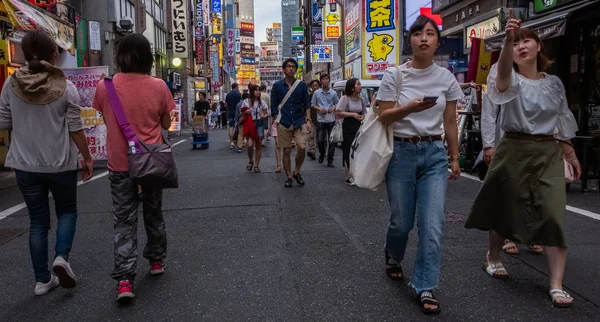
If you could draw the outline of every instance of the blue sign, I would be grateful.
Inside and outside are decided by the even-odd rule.
[[[318,0],[312,0],[312,23],[314,24],[318,24],[322,23],[323,19],[323,10],[319,8],[318,7]]]
[[[255,58],[246,57],[242,57],[241,60],[241,64],[246,65],[254,65],[255,63]]]
[[[233,5],[231,4],[227,4],[226,7],[226,29],[230,29],[232,30],[235,28],[234,23]]]
[[[221,0],[211,0],[212,2],[212,12],[215,13],[222,13],[221,6]]]

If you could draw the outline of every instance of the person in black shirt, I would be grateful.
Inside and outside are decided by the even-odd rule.
[[[209,102],[205,100],[206,96],[207,95],[201,92],[199,94],[199,100],[195,102],[194,107],[194,113],[193,117],[203,116],[205,119],[205,129],[207,130],[209,126],[209,121],[207,117],[210,107]]]
[[[237,83],[232,83],[232,91],[227,94],[225,100],[227,107],[229,126],[229,132],[231,145],[231,149],[235,148],[233,141],[234,141],[235,125],[235,118],[236,106],[240,101],[243,95],[239,91],[239,87]]]

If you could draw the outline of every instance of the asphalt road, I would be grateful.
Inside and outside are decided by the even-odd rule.
[[[382,249],[389,211],[385,190],[370,192],[344,185],[340,150],[336,151],[335,168],[330,169],[313,161],[306,161],[303,174],[307,183],[306,187],[283,188],[284,175],[274,173],[273,147],[269,145],[259,174],[245,172],[246,156],[230,151],[224,130],[212,130],[210,149],[193,151],[185,136],[173,141],[186,140],[175,149],[182,187],[164,193],[164,204],[169,243],[167,272],[163,276],[150,277],[148,264],[140,257],[136,287],[136,302],[123,308],[115,303],[116,283],[109,277],[113,264],[111,199],[106,175],[80,186],[78,228],[71,256],[72,266],[78,277],[78,286],[72,290],[58,289],[43,297],[33,297],[34,280],[28,249],[28,218],[25,208],[0,219],[0,321],[201,321],[429,321],[598,321],[600,312],[599,243],[600,221],[574,212],[567,213],[567,230],[570,246],[565,285],[577,301],[571,309],[553,309],[547,293],[547,271],[544,257],[531,255],[522,247],[520,256],[506,257],[504,261],[512,277],[508,282],[492,279],[481,270],[487,243],[486,233],[463,229],[463,220],[481,183],[464,177],[449,184],[441,286],[437,292],[442,305],[442,315],[428,318],[421,313],[406,282],[392,282],[385,276]],[[583,195],[575,188],[569,193],[568,204],[589,215],[600,211],[600,193]],[[0,192],[0,215],[23,202],[17,188],[6,185]],[[411,276],[417,235],[414,231],[407,254],[404,271]],[[140,225],[140,244],[146,242]]]

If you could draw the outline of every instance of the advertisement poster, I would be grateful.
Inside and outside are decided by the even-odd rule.
[[[334,41],[338,39],[341,35],[342,28],[341,23],[342,21],[341,16],[338,11],[334,12],[328,11],[330,10],[329,6],[325,6],[322,10],[323,10],[323,15],[324,19],[323,24],[323,29],[324,41]]]
[[[92,108],[92,104],[98,83],[103,75],[109,75],[108,66],[99,66],[95,67],[87,67],[81,68],[63,69],[65,76],[76,85],[80,98],[81,114],[86,138],[93,160],[107,160],[106,141],[106,135],[107,131],[104,122],[102,114]]]
[[[364,45],[362,46],[363,68],[362,76],[366,79],[381,79],[386,68],[398,65],[402,46],[401,28],[399,22],[398,0],[385,1],[375,0],[366,0],[364,3],[362,40]]]
[[[318,24],[322,23],[323,19],[323,15],[322,8],[321,10],[318,6],[318,0],[312,0],[312,11],[311,9],[312,17],[312,23],[314,24]]]
[[[169,132],[174,132],[178,134],[179,136],[181,129],[181,99],[174,99],[176,108],[171,112],[170,117],[171,115],[171,125],[169,129]]]
[[[352,29],[346,33],[345,41],[345,45],[346,59],[348,60],[352,60],[357,57],[360,53],[360,39],[361,31],[360,29],[361,25],[359,24]]]
[[[311,62],[314,63],[319,63],[332,62],[334,61],[333,52],[333,44],[329,44],[327,45],[312,45],[310,46],[311,50]]]

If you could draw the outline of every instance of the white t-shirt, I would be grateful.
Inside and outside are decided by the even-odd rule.
[[[251,111],[252,119],[255,120],[259,120],[263,118],[264,116],[268,116],[269,114],[268,107],[265,101],[258,99],[255,100],[253,105],[251,107],[250,104],[250,99],[245,99],[242,103],[242,108],[245,107],[249,107]]]
[[[449,70],[441,67],[434,63],[426,69],[407,68],[407,63],[401,66],[402,74],[402,84],[399,98],[396,92],[396,82],[397,74],[396,67],[388,68],[384,74],[377,97],[378,101],[395,101],[397,98],[400,105],[405,105],[413,99],[422,99],[426,96],[438,96],[437,103],[434,107],[417,113],[413,113],[401,120],[395,122],[394,127],[394,136],[404,138],[409,138],[415,136],[426,136],[439,135],[443,134],[443,115],[448,101],[456,101],[464,96],[459,84],[454,76]]]

